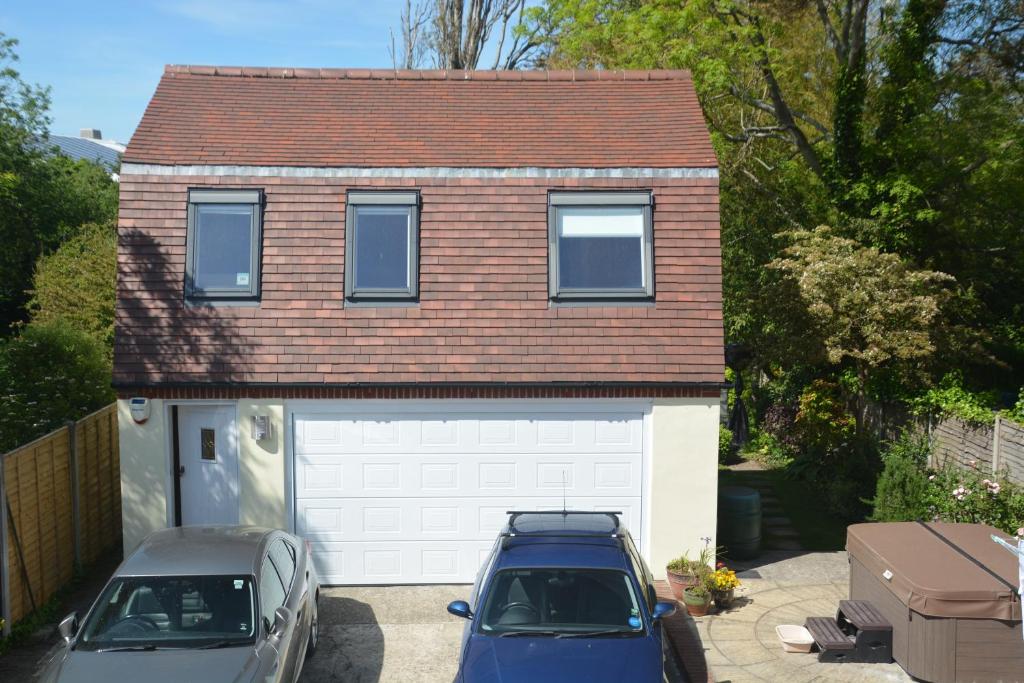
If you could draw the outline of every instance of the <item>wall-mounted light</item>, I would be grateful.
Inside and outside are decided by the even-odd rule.
[[[269,415],[252,415],[252,438],[256,441],[261,441],[269,439],[273,437],[273,424]]]

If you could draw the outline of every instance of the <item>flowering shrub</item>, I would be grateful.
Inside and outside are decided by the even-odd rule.
[[[1024,490],[1001,478],[979,471],[974,463],[970,463],[973,467],[969,470],[948,466],[927,474],[928,483],[924,495],[924,503],[933,520],[940,521],[988,524],[1011,534],[1019,533],[1024,522]]]
[[[883,522],[921,520],[988,524],[1010,534],[1024,535],[1024,489],[1009,482],[1004,478],[980,471],[974,461],[965,469],[951,464],[932,471],[926,468],[928,453],[927,439],[920,435],[905,434],[891,445],[883,455],[885,467],[879,479],[871,519]]]

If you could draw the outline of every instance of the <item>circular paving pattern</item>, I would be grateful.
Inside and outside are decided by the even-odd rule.
[[[883,682],[912,681],[897,664],[823,664],[818,662],[816,654],[785,653],[774,631],[779,624],[803,624],[808,616],[834,616],[839,600],[847,598],[845,585],[834,584],[778,586],[769,582],[748,581],[746,588],[739,593],[735,607],[725,612],[696,620],[711,674],[718,683],[774,682],[801,683],[812,681]]]

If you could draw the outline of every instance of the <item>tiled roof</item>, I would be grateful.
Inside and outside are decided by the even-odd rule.
[[[50,135],[42,146],[47,147],[57,147],[61,154],[76,160],[84,160],[93,161],[105,166],[109,169],[116,170],[120,164],[119,151],[110,145],[91,139],[67,136]]]
[[[398,167],[565,167],[598,168],[641,167],[669,168],[718,166],[688,71],[428,71],[168,66],[125,154],[124,161],[149,164]]]

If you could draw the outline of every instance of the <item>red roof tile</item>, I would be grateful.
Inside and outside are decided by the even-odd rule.
[[[311,69],[240,67],[168,66],[124,156],[126,162],[161,164],[394,167],[659,167],[713,167],[718,166],[689,73],[682,71],[578,71],[522,72]]]

